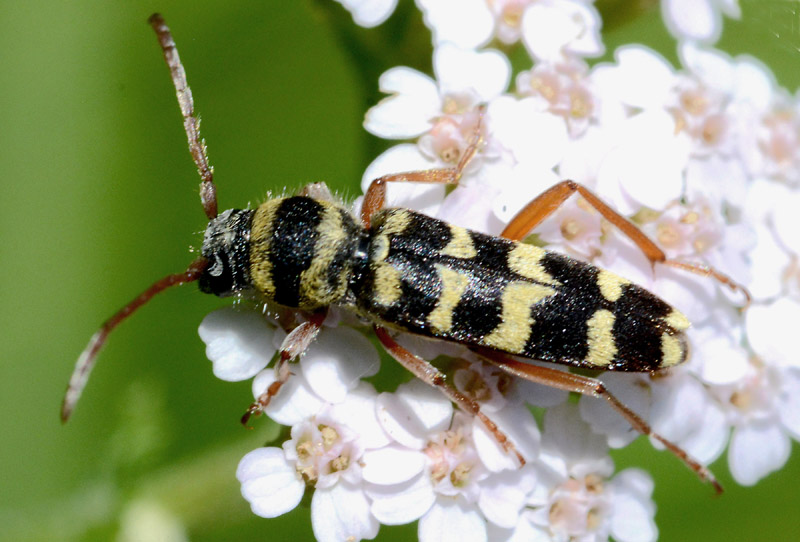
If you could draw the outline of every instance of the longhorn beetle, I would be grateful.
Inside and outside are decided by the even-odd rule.
[[[475,156],[481,142],[480,125],[456,167],[389,175],[373,180],[365,196],[359,220],[347,209],[334,201],[324,184],[308,185],[298,196],[273,198],[252,209],[229,209],[218,215],[216,189],[186,78],[172,35],[161,16],[156,13],[148,19],[156,33],[175,87],[191,152],[201,178],[200,198],[208,220],[200,256],[183,272],[162,277],[103,324],[80,355],[65,394],[61,412],[62,421],[69,419],[107,335],[121,322],[158,293],[170,287],[198,280],[200,290],[220,297],[246,295],[304,313],[307,319],[292,329],[281,346],[276,365],[277,380],[249,407],[242,420],[261,413],[291,375],[287,363],[302,354],[319,332],[329,305],[348,307],[373,325],[376,335],[389,354],[420,379],[437,388],[464,410],[480,419],[509,454],[513,452],[522,465],[525,461],[505,434],[481,411],[478,403],[452,386],[436,367],[397,344],[391,333],[396,330],[464,344],[490,363],[515,376],[571,392],[603,398],[639,432],[658,440],[720,493],[722,489],[709,470],[676,445],[652,431],[646,422],[611,394],[597,379],[521,362],[510,355],[584,368],[648,373],[682,363],[687,358],[686,317],[653,294],[623,278],[589,264],[521,242],[522,238],[575,192],[639,246],[650,261],[709,276],[750,298],[745,289],[711,267],[670,260],[649,238],[584,187],[572,181],[559,182],[532,201],[495,237],[457,227],[408,209],[384,209],[387,183],[400,182],[457,184],[467,163]]]

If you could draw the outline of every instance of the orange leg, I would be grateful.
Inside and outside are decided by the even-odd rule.
[[[315,339],[319,333],[322,323],[327,315],[325,310],[312,315],[310,319],[295,327],[285,338],[282,343],[278,359],[275,364],[276,380],[249,407],[240,420],[246,426],[251,416],[257,416],[261,414],[281,388],[288,380],[292,374],[289,368],[289,362],[303,353]]]
[[[729,277],[707,265],[667,259],[665,253],[634,224],[611,208],[585,187],[571,180],[565,180],[553,186],[541,194],[520,210],[502,232],[500,236],[519,241],[556,210],[576,191],[607,220],[618,228],[638,246],[652,264],[659,263],[705,276],[709,276],[731,289],[742,293],[745,298],[745,306],[749,305],[751,297],[747,290]]]
[[[479,403],[468,397],[447,382],[445,375],[427,361],[412,353],[398,344],[383,327],[374,326],[377,337],[390,355],[418,378],[441,391],[464,411],[480,419],[485,426],[492,434],[506,452],[515,454],[520,466],[525,465],[525,460],[514,445],[492,420],[481,411]]]
[[[482,121],[485,108],[481,107],[479,120],[476,126],[471,142],[455,167],[407,172],[403,173],[386,175],[372,181],[365,195],[361,212],[362,223],[369,228],[371,216],[377,211],[385,207],[386,199],[386,189],[387,183],[398,182],[408,182],[442,184],[457,185],[462,175],[464,169],[476,154],[482,142],[481,129]]]
[[[710,470],[691,457],[680,447],[658,434],[652,431],[651,427],[639,416],[612,394],[608,390],[602,382],[596,379],[572,373],[535,365],[518,361],[494,351],[476,348],[475,351],[485,359],[508,373],[532,382],[563,390],[606,400],[612,408],[628,421],[635,430],[656,440],[662,444],[692,470],[703,480],[712,484],[717,493],[721,493],[723,489]]]

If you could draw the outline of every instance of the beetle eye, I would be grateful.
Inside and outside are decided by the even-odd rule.
[[[221,276],[224,271],[224,264],[222,260],[219,256],[215,254],[214,257],[214,264],[206,271],[212,276],[217,277]]]

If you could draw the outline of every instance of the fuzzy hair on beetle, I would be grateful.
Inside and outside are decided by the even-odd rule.
[[[718,491],[722,489],[709,470],[672,442],[653,432],[647,423],[608,391],[598,379],[523,362],[519,358],[550,362],[577,368],[650,373],[684,363],[689,352],[685,333],[690,324],[684,315],[647,290],[619,276],[578,260],[521,241],[575,192],[640,248],[653,265],[667,265],[710,277],[748,297],[747,291],[726,276],[707,266],[667,259],[663,251],[635,226],[583,186],[570,180],[559,182],[525,206],[498,237],[462,228],[408,209],[386,207],[386,184],[411,182],[457,185],[466,166],[481,149],[482,135],[480,121],[470,145],[455,167],[387,175],[371,182],[358,216],[334,199],[323,183],[308,186],[297,195],[271,198],[254,209],[229,209],[218,214],[216,189],[187,80],[172,35],[160,14],[148,19],[156,33],[174,84],[191,152],[199,173],[201,203],[208,220],[200,255],[186,270],[158,280],[103,324],[80,355],[66,391],[61,412],[62,422],[70,417],[104,343],[113,329],[159,292],[197,280],[201,291],[221,297],[245,295],[302,314],[303,322],[290,328],[275,363],[276,380],[247,410],[242,421],[261,413],[290,377],[289,363],[303,353],[316,337],[331,305],[349,309],[370,325],[389,354],[420,379],[440,390],[464,411],[479,418],[508,453],[524,464],[526,460],[475,400],[456,389],[436,367],[398,344],[393,333],[404,332],[465,345],[486,361],[512,375],[547,386],[604,399],[639,432],[657,440]]]

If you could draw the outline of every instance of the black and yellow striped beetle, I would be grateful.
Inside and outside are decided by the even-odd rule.
[[[479,404],[450,385],[439,369],[397,344],[388,330],[407,332],[466,345],[487,361],[512,374],[544,385],[606,399],[635,429],[660,441],[702,478],[722,490],[710,472],[673,443],[654,433],[639,416],[610,394],[599,380],[513,359],[509,355],[585,368],[621,371],[652,372],[682,363],[686,359],[688,318],[651,293],[618,276],[595,266],[521,242],[522,238],[575,192],[631,238],[654,263],[666,264],[713,277],[734,289],[742,288],[711,267],[668,260],[662,251],[633,225],[582,186],[569,180],[559,183],[535,199],[514,218],[499,238],[467,230],[407,209],[384,209],[386,185],[391,182],[457,183],[465,166],[479,149],[480,127],[456,167],[391,175],[373,181],[364,198],[360,221],[320,184],[307,186],[298,196],[269,199],[254,209],[229,209],[218,215],[215,187],[186,78],[171,33],[158,13],[149,20],[156,32],[175,86],[191,151],[201,177],[201,201],[209,222],[203,239],[202,254],[185,272],[163,277],[102,325],[78,360],[62,405],[61,419],[67,421],[81,393],[99,351],[111,331],[141,305],[170,286],[198,281],[201,291],[219,296],[247,295],[304,313],[307,319],[288,333],[276,362],[277,381],[247,410],[242,422],[262,411],[290,376],[288,362],[300,355],[317,335],[330,305],[348,307],[373,325],[378,338],[389,353],[415,375],[440,390],[464,410],[479,417],[506,450],[526,462],[499,428],[480,409]]]

